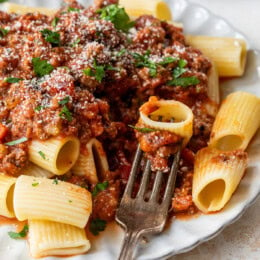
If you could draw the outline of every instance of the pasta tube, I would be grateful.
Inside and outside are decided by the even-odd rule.
[[[15,217],[14,213],[13,204],[13,193],[14,185],[17,179],[3,174],[0,174],[0,215],[11,218]]]
[[[92,203],[91,194],[85,189],[70,183],[44,178],[21,175],[17,180],[14,191],[14,209],[17,219],[21,221],[28,219],[37,219],[53,221],[67,224],[83,228],[87,222],[92,209]]]
[[[209,146],[217,148],[221,150],[231,150],[240,149],[245,150],[248,144],[255,133],[259,127],[260,123],[260,99],[252,94],[244,92],[235,92],[227,96],[226,100],[224,100],[221,106],[213,125]]]
[[[247,52],[246,45],[245,41],[241,39],[220,37],[201,36],[187,35],[185,36],[187,44],[199,49],[207,56],[216,63],[220,78],[221,77],[239,76],[243,75],[245,67]]]
[[[34,163],[40,167],[45,169],[57,175],[61,175],[69,171],[73,166],[78,158],[80,145],[79,140],[75,137],[66,137],[64,138],[51,138],[47,140],[43,141],[37,140],[32,140],[29,146],[29,160]]]
[[[23,5],[12,3],[5,3],[4,6],[5,11],[9,13],[16,13],[21,15],[24,14],[30,13],[39,12],[46,15],[50,16],[55,14],[58,11],[55,9],[51,9],[43,7],[31,7]]]
[[[51,178],[55,175],[54,174],[32,163],[28,163],[30,164],[22,170],[22,174],[35,177],[40,177]]]
[[[212,66],[208,74],[208,94],[209,98],[217,104],[221,103],[220,102],[220,98],[219,83],[219,77],[217,69],[215,64],[212,60]]]
[[[222,209],[229,200],[236,189],[245,171],[247,163],[247,157],[246,153],[240,150],[225,152],[220,151],[216,149],[204,148],[197,153],[195,160],[193,182],[192,195],[194,203],[201,211],[206,213]]]
[[[102,145],[97,139],[93,138],[87,143],[86,148],[79,156],[79,157],[72,169],[73,173],[76,175],[80,176],[84,176],[90,183],[95,184],[98,182],[98,172],[103,178],[104,176],[106,171],[108,171],[108,164],[106,154],[104,150]]]
[[[169,100],[159,100],[155,97],[150,97],[149,101],[144,104],[140,107],[140,118],[143,123],[148,127],[154,129],[162,130],[166,130],[174,133],[184,138],[183,143],[185,145],[187,144],[192,135],[193,123],[193,114],[190,108],[182,103],[177,101]]]
[[[161,20],[172,20],[171,10],[170,10],[168,6],[164,1],[160,0],[141,0],[143,1],[137,0],[130,0],[132,1],[126,0],[119,0],[119,4],[123,6],[128,14],[131,16],[136,17],[140,17],[138,16],[146,14],[148,15],[152,15],[157,18]]]
[[[39,220],[28,220],[29,228],[29,238],[28,240],[31,254],[34,258],[38,258],[48,256],[64,256],[80,254],[84,253],[90,249],[90,243],[86,236],[85,230],[74,226],[69,225],[56,222],[47,221]]]

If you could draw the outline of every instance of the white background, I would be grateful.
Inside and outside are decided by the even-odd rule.
[[[171,260],[239,260],[255,260],[260,259],[260,199],[258,198],[257,202],[247,210],[240,220],[236,222],[227,228],[219,235],[210,241],[203,244],[191,251],[171,258]],[[213,13],[224,18],[247,37],[251,44],[252,48],[260,50],[260,0],[189,0],[191,2],[199,4],[208,9]]]

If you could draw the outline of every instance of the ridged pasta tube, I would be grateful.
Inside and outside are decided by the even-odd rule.
[[[28,220],[29,228],[29,236],[28,240],[31,254],[34,258],[38,258],[48,256],[66,256],[71,255],[82,254],[89,250],[90,246],[90,243],[86,236],[85,230],[77,227],[61,223],[48,221],[38,220]]]
[[[36,177],[40,177],[51,178],[55,175],[54,174],[36,165],[32,163],[29,163],[28,166],[23,169],[22,169],[21,173],[25,175]]]
[[[185,37],[187,44],[199,49],[215,63],[217,67],[218,71],[220,77],[241,76],[244,72],[247,54],[247,49],[245,41],[241,39],[221,37],[202,36],[186,35]]]
[[[78,158],[79,154],[80,144],[78,138],[74,137],[67,137],[63,138],[55,137],[44,141],[36,140],[32,140],[30,144],[28,149],[29,155],[29,160],[35,164],[57,175],[61,175],[69,171],[73,166]]]
[[[246,92],[242,92],[238,91],[240,92],[235,92],[227,96],[227,97],[223,102],[217,115],[215,121],[213,125],[209,146],[217,148],[221,150],[231,150],[240,149],[245,150],[247,147],[251,139],[256,132],[259,127],[260,123],[260,99],[252,94]]]
[[[1,172],[0,175],[0,215],[10,218],[16,217],[15,216],[13,206],[13,191],[16,180],[16,178],[2,174]]]
[[[98,182],[98,172],[100,176],[100,177],[104,177],[105,172],[108,171],[108,164],[106,154],[101,143],[96,139],[92,138],[87,144],[85,149],[81,152],[78,159],[72,169],[72,172],[76,175],[80,176],[84,176],[90,183],[95,184]]]
[[[149,101],[143,104],[140,108],[140,118],[143,123],[148,127],[154,129],[162,130],[166,130],[174,133],[182,137],[183,137],[183,145],[187,144],[191,137],[193,132],[193,114],[190,108],[184,104],[180,102],[172,100],[159,100],[155,97],[150,97]]]
[[[29,219],[37,219],[53,221],[76,226],[82,228],[85,226],[92,210],[92,201],[91,194],[86,189],[70,183],[44,178],[21,175],[17,179],[14,191],[14,208],[15,214],[18,220],[21,221]]]
[[[194,203],[201,211],[206,213],[221,210],[230,199],[233,193],[236,189],[245,171],[247,163],[247,154],[241,150],[226,152],[220,151],[216,149],[204,148],[197,153],[195,159],[193,182],[192,195]]]
[[[171,12],[168,6],[164,1],[160,0],[141,0],[143,1],[137,0],[130,0],[132,1],[126,0],[119,0],[119,4],[124,7],[129,16],[138,17],[141,15],[147,14],[148,15],[152,15],[157,18],[161,20],[172,20],[172,17]]]

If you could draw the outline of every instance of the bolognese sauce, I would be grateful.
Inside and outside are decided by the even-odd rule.
[[[156,96],[160,99],[170,99],[182,102],[191,108],[194,114],[193,135],[187,146],[182,152],[172,207],[174,212],[186,212],[193,214],[196,210],[191,198],[194,154],[207,144],[214,117],[207,109],[207,105],[212,103],[207,94],[208,84],[208,73],[211,67],[210,61],[198,50],[187,45],[181,28],[147,15],[143,15],[132,22],[122,8],[114,1],[96,1],[94,6],[85,8],[75,1],[69,1],[52,18],[36,12],[23,15],[9,14],[0,12],[0,131],[0,171],[10,175],[19,176],[28,163],[28,153],[27,144],[30,139],[46,140],[54,136],[78,136],[82,147],[92,138],[96,138],[102,143],[107,154],[110,169],[101,181],[108,181],[108,188],[100,192],[94,199],[94,216],[107,220],[112,220],[129,175],[134,154],[138,143],[137,139],[141,140],[149,153],[148,157],[156,168],[163,169],[167,164],[164,158],[175,150],[169,145],[180,141],[178,136],[166,131],[159,131],[148,133],[141,133],[128,126],[137,124],[139,116],[139,107],[152,96]],[[92,190],[94,187],[82,177],[74,176],[72,172],[61,178]],[[11,145],[6,145],[9,141],[18,140],[25,137],[27,141]],[[121,16],[116,16],[118,9]]]

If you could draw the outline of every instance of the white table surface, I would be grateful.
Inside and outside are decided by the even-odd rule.
[[[256,260],[260,259],[260,199],[258,198],[254,205],[253,204],[238,221],[228,227],[221,233],[213,239],[200,245],[188,253],[184,253],[171,258],[170,260],[241,260]],[[252,48],[260,50],[260,0],[190,0],[190,2],[199,4],[207,8],[215,14],[225,18],[230,23],[247,37],[251,44]]]

